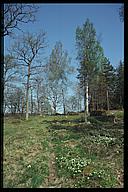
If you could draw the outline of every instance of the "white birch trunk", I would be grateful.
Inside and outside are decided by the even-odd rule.
[[[85,93],[85,123],[90,124],[90,123],[87,119],[87,118],[89,114],[89,106],[88,93],[89,92],[88,89],[88,81],[86,82]]]
[[[28,120],[28,119],[29,113],[28,115],[29,111],[29,86],[30,72],[30,65],[29,63],[28,69],[28,73],[27,84],[26,97],[26,120]]]
[[[87,80],[86,87],[86,113],[88,116],[89,112],[89,106],[88,93],[88,82]]]
[[[28,100],[29,92],[29,88],[27,88],[26,99],[26,120],[28,120],[28,113],[29,107]]]

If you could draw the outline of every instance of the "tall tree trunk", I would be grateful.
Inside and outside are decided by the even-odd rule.
[[[13,106],[11,102],[11,112],[13,115]]]
[[[85,108],[84,117],[85,123],[87,123],[87,118],[86,107]]]
[[[86,81],[85,92],[84,100],[85,112],[84,114],[85,118],[84,116],[85,122],[86,123],[88,123],[87,118],[89,114],[89,101],[88,97],[89,99],[88,95],[88,91],[89,93],[88,88],[89,90],[88,85],[88,80]]]
[[[39,115],[40,111],[40,106],[39,93],[39,83],[37,86],[37,112]]]
[[[79,95],[78,97],[78,112],[82,111],[81,110],[81,99]]]
[[[24,112],[24,99],[22,95],[22,115]]]
[[[56,114],[56,103],[54,101],[53,104],[54,114]]]
[[[28,102],[29,90],[29,83],[28,85],[29,80],[27,80],[27,84],[26,97],[26,120],[28,120],[28,113],[29,107]]]
[[[28,66],[28,74],[27,78],[28,76],[27,80],[27,84],[26,97],[26,120],[28,120],[29,104],[29,87],[30,73],[30,63]]]
[[[88,80],[86,83],[86,113],[88,117],[89,111],[89,103],[88,90]]]
[[[42,109],[42,105],[40,101],[39,109],[39,113],[41,117],[42,115],[42,113],[44,113]]]
[[[6,105],[4,101],[4,103],[3,112],[5,116],[6,110]]]
[[[82,110],[81,107],[82,109],[81,104],[81,98],[79,98],[79,112]]]
[[[31,88],[31,115],[33,112],[33,93]]]
[[[39,99],[37,102],[38,106],[38,109],[37,110],[39,115],[40,109],[40,104]]]
[[[63,110],[64,116],[66,114],[65,103],[64,92],[62,88],[62,92],[63,102]]]
[[[93,93],[92,96],[91,100],[92,106],[92,111],[96,110],[95,109],[95,107],[94,98],[95,98]]]
[[[87,119],[86,106],[86,86],[85,88],[84,101],[84,119],[85,123],[87,123]]]
[[[21,95],[18,100],[17,106],[17,110],[19,111],[16,112],[20,113],[21,111]]]
[[[122,97],[120,92],[120,106],[122,109]]]
[[[109,112],[109,99],[108,88],[106,92],[107,102],[107,109]]]

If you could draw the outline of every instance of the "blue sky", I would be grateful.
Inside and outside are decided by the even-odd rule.
[[[31,23],[22,25],[22,30],[24,31],[37,32],[42,29],[42,30],[46,31],[47,35],[47,41],[49,46],[46,48],[45,52],[48,57],[51,52],[51,50],[57,41],[62,41],[64,49],[68,51],[69,55],[72,59],[71,65],[77,66],[75,44],[75,33],[77,26],[82,26],[85,22],[87,18],[93,23],[96,30],[97,35],[101,37],[101,44],[104,50],[104,54],[110,60],[111,64],[115,67],[118,65],[120,60],[123,60],[124,56],[124,23],[121,22],[119,16],[119,9],[122,4],[88,4],[38,4],[39,10],[36,16],[37,21],[33,24]],[[5,37],[5,51],[9,44],[10,47],[12,41],[9,37]],[[21,34],[20,31],[16,31],[17,36]]]

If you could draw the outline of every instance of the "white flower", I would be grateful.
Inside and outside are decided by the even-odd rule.
[[[31,168],[31,165],[26,166],[29,168]]]

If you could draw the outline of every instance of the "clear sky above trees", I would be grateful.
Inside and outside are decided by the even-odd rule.
[[[96,30],[97,34],[101,40],[101,44],[104,49],[106,57],[108,57],[113,66],[117,66],[119,64],[119,60],[123,60],[124,50],[124,41],[123,43],[124,35],[124,23],[121,22],[119,16],[119,9],[122,4],[88,4],[38,4],[39,10],[36,15],[37,20],[34,24],[30,23],[29,24],[25,24],[21,27],[23,31],[29,31],[34,32],[38,30],[42,29],[47,32],[47,38],[49,46],[46,51],[46,54],[49,55],[56,41],[61,41],[63,44],[65,49],[68,51],[72,58],[72,64],[76,64],[75,36],[75,31],[77,26],[81,26],[88,17],[93,24]],[[6,36],[5,41],[5,50],[11,42],[10,38]],[[20,36],[21,31],[17,31],[16,34]]]

